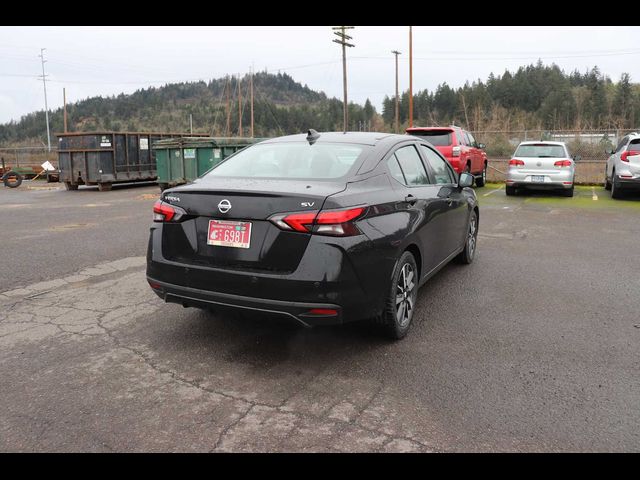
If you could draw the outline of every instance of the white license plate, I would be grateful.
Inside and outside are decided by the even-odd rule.
[[[545,177],[543,174],[542,176],[532,175],[531,180],[532,182],[541,183],[545,181]]]
[[[248,222],[220,220],[210,220],[208,230],[207,244],[214,246],[219,246],[237,248],[250,248],[251,230],[252,223]]]

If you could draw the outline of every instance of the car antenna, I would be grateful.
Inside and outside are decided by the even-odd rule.
[[[313,129],[308,129],[308,134],[306,138],[310,145],[312,145],[317,141],[320,136],[320,135],[317,131]]]

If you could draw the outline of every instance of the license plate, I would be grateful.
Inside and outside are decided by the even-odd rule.
[[[252,223],[248,222],[219,220],[210,220],[208,231],[207,244],[214,246],[219,246],[237,248],[250,248],[251,228]]]
[[[540,176],[532,175],[531,180],[533,182],[544,182],[545,180],[545,176]]]

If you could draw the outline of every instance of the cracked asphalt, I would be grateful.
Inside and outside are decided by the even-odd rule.
[[[640,196],[614,203],[601,188],[582,187],[574,199],[537,194],[506,198],[498,184],[477,190],[481,205],[478,258],[471,266],[449,265],[420,290],[417,316],[407,339],[389,343],[365,323],[309,330],[253,315],[215,314],[164,303],[149,290],[144,275],[146,240],[157,187],[118,188],[110,192],[31,189],[24,185],[17,190],[0,189],[0,239],[5,259],[0,275],[0,451],[196,451],[200,452],[283,451],[443,452],[456,451],[640,451],[640,307],[637,246],[640,230]]]

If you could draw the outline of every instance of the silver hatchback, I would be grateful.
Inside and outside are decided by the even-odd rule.
[[[523,188],[541,190],[560,190],[566,197],[572,197],[574,192],[575,166],[574,159],[570,157],[565,142],[538,141],[520,143],[509,163],[506,178],[506,195],[515,195],[518,189]]]
[[[605,175],[605,188],[611,191],[612,198],[621,198],[624,192],[630,190],[640,190],[640,133],[631,133],[623,138],[619,143],[615,151],[609,152],[610,156],[607,161]]]

